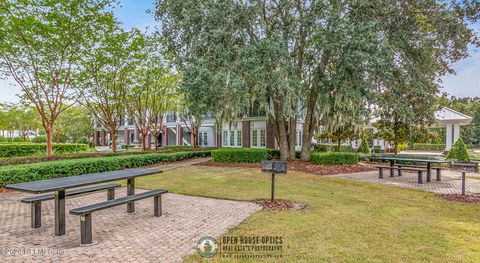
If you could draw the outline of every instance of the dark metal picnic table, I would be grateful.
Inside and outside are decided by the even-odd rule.
[[[429,182],[431,181],[431,164],[434,163],[440,164],[441,163],[450,163],[452,162],[447,160],[427,159],[420,159],[410,158],[390,157],[376,157],[375,160],[380,160],[389,161],[391,169],[390,170],[390,175],[393,176],[393,166],[394,168],[396,162],[400,161],[411,162],[415,162],[426,163],[427,175],[426,181]]]
[[[144,176],[164,172],[161,170],[136,168],[138,169],[129,169],[87,174],[75,176],[57,178],[7,185],[6,188],[13,190],[37,194],[56,191],[55,194],[55,234],[58,236],[65,234],[65,190],[67,189],[119,180],[127,179],[127,195],[134,195],[135,181],[134,181],[136,177]],[[134,212],[134,202],[127,204],[127,212]]]

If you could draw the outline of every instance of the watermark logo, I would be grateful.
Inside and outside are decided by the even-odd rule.
[[[207,236],[200,239],[197,244],[197,250],[201,257],[205,258],[209,258],[213,257],[216,253],[218,249],[218,245],[216,240],[211,237]]]

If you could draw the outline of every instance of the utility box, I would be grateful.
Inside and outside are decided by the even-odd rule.
[[[286,174],[287,172],[287,162],[281,161],[263,161],[262,164],[262,172],[273,174]]]

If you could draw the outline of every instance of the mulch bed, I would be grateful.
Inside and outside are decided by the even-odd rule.
[[[268,210],[274,211],[295,210],[302,210],[308,207],[307,206],[306,204],[305,204],[293,202],[286,200],[275,200],[273,203],[269,200],[257,200],[253,202],[263,207],[263,209]]]
[[[0,188],[0,194],[5,193],[11,192],[13,191],[8,189],[2,188]]]
[[[436,196],[439,198],[450,201],[458,202],[471,203],[480,203],[480,195],[476,194],[475,195],[471,195],[451,194],[437,194]]]
[[[315,165],[305,161],[289,161],[288,164],[288,170],[311,173],[318,175],[331,175],[351,173],[370,171],[375,171],[376,169],[368,165],[363,164],[349,165]],[[261,168],[261,163],[218,163],[210,161],[200,163],[194,164],[195,165],[206,166],[229,167],[236,167]]]

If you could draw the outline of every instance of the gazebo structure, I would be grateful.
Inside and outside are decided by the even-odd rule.
[[[460,138],[460,126],[467,125],[472,121],[472,117],[469,116],[449,108],[443,106],[443,108],[435,112],[436,123],[429,128],[446,128],[446,135],[445,146],[446,144],[445,150],[449,151],[454,143]],[[373,146],[380,146],[382,150],[387,149],[393,147],[390,143],[385,141],[382,139],[373,139]],[[352,141],[352,147],[355,149],[360,145],[361,141],[360,140]],[[372,125],[377,121],[373,120],[368,124],[367,128],[374,129],[376,128]]]
[[[468,116],[464,114],[449,108],[445,107],[435,113],[435,115],[437,122],[434,128],[446,128],[446,151],[450,150],[452,146],[460,137],[460,126],[469,124],[472,120],[472,117]]]

